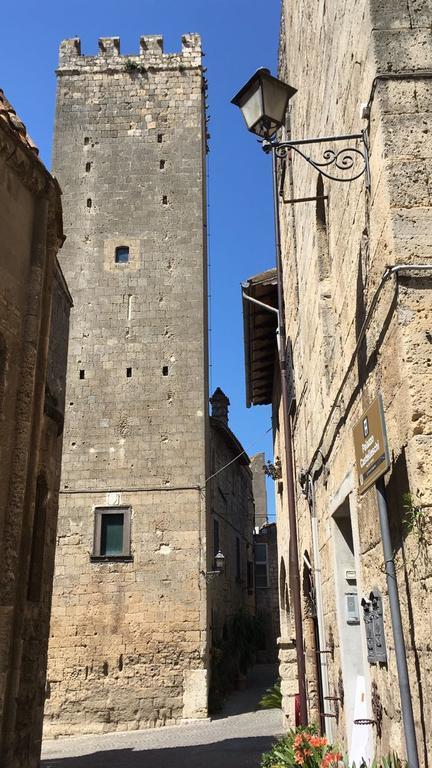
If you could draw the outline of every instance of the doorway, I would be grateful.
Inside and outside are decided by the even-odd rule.
[[[357,587],[357,567],[350,502],[348,495],[333,515],[333,529],[335,564],[334,570],[338,628],[339,632],[346,734],[350,763],[360,764],[362,759],[367,761],[371,759],[373,748],[373,737],[371,725],[361,721],[369,720],[370,700],[368,676],[364,657],[360,611],[360,604]]]

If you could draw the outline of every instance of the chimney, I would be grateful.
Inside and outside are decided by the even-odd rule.
[[[229,400],[222,390],[218,387],[215,391],[210,399],[211,407],[211,413],[212,417],[220,421],[226,426],[228,426],[228,408],[230,404]]]

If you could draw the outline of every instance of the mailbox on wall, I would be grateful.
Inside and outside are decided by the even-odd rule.
[[[387,663],[387,657],[385,641],[382,602],[382,596],[378,589],[376,587],[371,591],[368,599],[363,598],[361,602],[363,610],[366,633],[368,660],[370,664]]]
[[[360,618],[357,588],[357,577],[355,569],[345,569],[345,578],[349,588],[345,592],[345,604],[346,622],[350,625],[360,625]]]

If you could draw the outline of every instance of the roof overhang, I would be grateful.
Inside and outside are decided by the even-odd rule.
[[[277,314],[245,298],[247,296],[273,308],[277,308],[277,274],[275,268],[249,278],[246,282],[242,283],[242,289],[244,333],[246,395],[246,404],[248,408],[252,405],[271,404],[273,393],[273,384],[277,350],[277,340],[276,336],[277,322]]]

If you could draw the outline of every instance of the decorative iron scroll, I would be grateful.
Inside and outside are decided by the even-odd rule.
[[[282,159],[286,158],[290,150],[294,151],[318,172],[327,178],[334,181],[351,182],[365,175],[366,187],[370,189],[370,175],[367,137],[364,131],[359,134],[288,141],[284,142],[270,141],[261,143],[265,152],[274,151],[276,157]],[[315,159],[300,148],[301,145],[342,142],[340,141],[360,141],[360,146],[346,146],[339,150],[329,148],[324,150],[322,154],[322,159]]]

